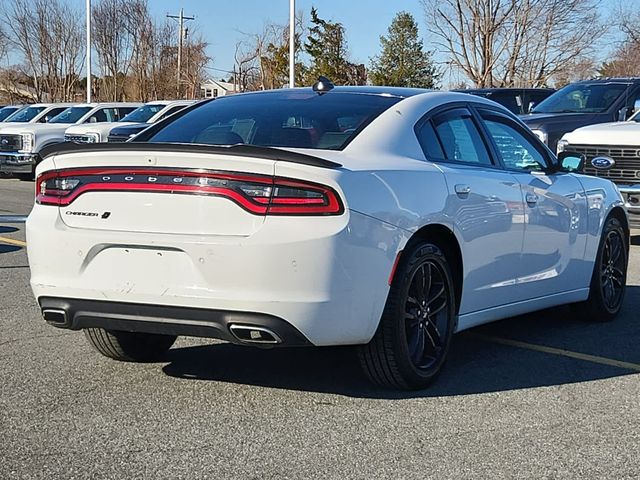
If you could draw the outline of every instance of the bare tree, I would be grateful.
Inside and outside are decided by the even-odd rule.
[[[640,76],[640,14],[627,4],[621,4],[615,12],[612,20],[619,28],[620,33],[623,35],[622,40],[609,57],[608,61],[604,62],[600,69],[600,74],[605,77],[624,76]]]
[[[260,82],[259,50],[249,42],[245,40],[240,40],[235,44],[234,63],[234,82],[235,90],[241,92],[260,89]]]
[[[7,35],[4,30],[3,26],[0,23],[0,60],[1,60],[5,57],[7,53],[8,43],[9,40]]]
[[[125,79],[131,67],[134,39],[131,26],[133,21],[139,22],[140,18],[132,19],[131,14],[137,10],[134,5],[137,0],[98,0],[92,8],[92,41],[97,53],[98,61],[102,74],[102,87],[100,93],[102,99],[114,101],[123,100]]]
[[[479,87],[508,86],[546,86],[553,77],[562,74],[593,54],[597,43],[604,33],[597,11],[598,0],[421,0],[426,16],[429,30],[435,38],[435,43],[448,54],[450,66],[460,70]]]
[[[82,16],[62,0],[13,0],[10,5],[5,5],[2,13],[5,26],[9,37],[10,45],[22,54],[24,61],[21,69],[32,79],[36,100],[73,101],[78,79],[78,73],[82,68],[84,61],[82,26],[79,20]]]
[[[185,67],[183,71],[182,80],[185,91],[186,98],[194,99],[200,97],[200,85],[205,81],[205,68],[211,59],[206,52],[208,44],[200,33],[193,27],[190,31],[185,43],[184,48]]]

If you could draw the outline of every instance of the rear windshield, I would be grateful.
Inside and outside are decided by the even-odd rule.
[[[321,95],[307,90],[260,93],[223,97],[197,107],[187,112],[145,139],[151,142],[170,142],[220,145],[249,144],[261,146],[339,150],[343,148],[363,127],[402,98],[392,96],[331,92]]]
[[[70,107],[65,110],[61,113],[49,121],[49,123],[67,123],[71,124],[75,123],[81,119],[87,113],[92,110],[92,107]]]
[[[611,106],[628,88],[628,84],[573,84],[565,87],[555,93],[544,100],[530,112],[532,113],[600,113],[608,110]]]
[[[167,106],[164,104],[154,104],[150,105],[144,105],[134,110],[130,113],[121,119],[120,121],[125,122],[131,122],[142,123],[146,122],[154,116],[154,115]]]
[[[0,108],[0,122],[4,121],[11,115],[19,109],[21,107],[3,107],[5,108]]]
[[[43,106],[39,106],[37,107],[28,107],[20,110],[14,113],[4,121],[9,122],[29,122],[47,107]]]

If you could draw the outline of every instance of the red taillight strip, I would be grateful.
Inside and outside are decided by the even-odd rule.
[[[251,213],[258,214],[305,215],[310,214],[335,215],[343,213],[344,208],[336,192],[330,187],[315,183],[280,177],[271,177],[267,175],[214,171],[165,169],[159,168],[136,168],[100,167],[98,168],[76,168],[45,172],[36,180],[36,201],[42,204],[66,206],[72,203],[76,198],[85,193],[94,191],[105,192],[136,192],[177,193],[220,196],[231,200]],[[69,191],[48,189],[42,194],[42,184],[56,178],[76,178],[82,180],[89,176],[98,176],[107,177],[112,175],[143,175],[148,177],[167,176],[213,179],[247,183],[253,185],[269,185],[273,188],[271,197],[252,197],[231,187],[199,185],[185,185],[178,183],[132,183],[106,180],[110,183],[99,183],[95,181],[83,184]],[[279,197],[273,195],[279,186],[298,189],[322,195],[321,198],[296,197],[288,196]]]
[[[61,198],[44,196],[41,199],[47,198],[47,203],[62,206],[66,206],[70,204],[80,195],[87,192],[139,192],[162,193],[183,193],[209,195],[224,197],[232,200],[250,212],[256,214],[266,214],[268,206],[262,205],[257,205],[251,201],[246,197],[231,189],[215,187],[200,187],[196,189],[190,186],[182,185],[171,185],[159,184],[139,185],[124,183],[114,183],[110,184],[88,184],[77,188],[67,196]]]

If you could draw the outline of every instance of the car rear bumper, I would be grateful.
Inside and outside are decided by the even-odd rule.
[[[168,306],[163,306],[104,301],[41,297],[39,303],[45,320],[55,327],[75,330],[100,327],[115,330],[171,335],[182,335],[222,339],[237,344],[272,346],[307,346],[311,344],[298,330],[282,319],[271,315],[249,312],[240,312]],[[268,335],[251,337],[250,332],[263,333]]]
[[[146,324],[136,318],[136,305],[148,305],[168,310],[185,308],[200,312],[228,312],[220,315],[263,316],[280,319],[298,332],[313,345],[342,345],[366,343],[372,338],[379,322],[389,289],[388,280],[396,254],[406,240],[406,232],[364,215],[349,211],[337,217],[269,217],[257,232],[247,236],[211,235],[185,235],[80,229],[67,226],[61,219],[56,208],[36,204],[27,221],[27,241],[33,293],[40,303],[49,298],[64,302],[73,299],[100,302],[105,308],[117,304],[135,305],[121,318],[107,311],[100,326],[115,329],[150,328],[157,332],[177,331],[176,322],[164,322],[163,317],[181,319],[177,315],[154,313]],[[215,313],[210,323],[181,326],[181,334],[225,338],[221,332],[228,323]],[[73,321],[74,313],[69,321],[72,328],[84,328],[85,320]]]
[[[37,154],[32,154],[10,153],[2,152],[0,155],[0,172],[8,174],[23,173],[33,173],[36,162]]]

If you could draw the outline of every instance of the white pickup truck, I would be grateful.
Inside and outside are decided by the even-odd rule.
[[[65,132],[65,141],[71,141],[77,143],[94,143],[107,142],[110,133],[113,128],[140,123],[146,123],[151,124],[161,120],[195,102],[192,100],[178,100],[174,101],[153,101],[141,106],[127,115],[117,122],[105,122],[97,124],[84,124],[74,125],[68,128]]]
[[[73,124],[92,124],[117,121],[141,105],[138,103],[93,103],[73,105],[67,108],[47,123],[24,124],[24,123],[12,125],[8,124],[0,126],[0,173],[13,174],[22,179],[32,179],[36,164],[39,163],[39,152],[45,147],[64,141],[64,131]]]
[[[564,135],[558,143],[558,152],[565,151],[574,151],[585,155],[586,159],[584,173],[599,177],[607,178],[615,183],[623,196],[631,225],[640,229],[640,108],[628,121],[592,125],[580,128]]]
[[[73,105],[69,103],[40,103],[36,104],[28,105],[16,111],[6,118],[0,126],[0,133],[3,127],[14,126],[15,124],[36,123],[47,123],[65,110]]]

